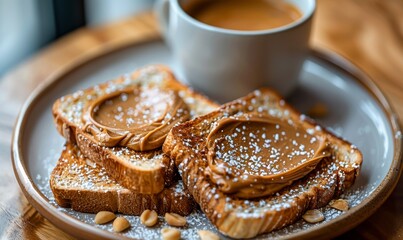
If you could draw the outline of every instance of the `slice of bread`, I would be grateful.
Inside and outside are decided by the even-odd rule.
[[[62,151],[61,156],[50,176],[50,186],[55,198],[56,203],[62,207],[70,207],[75,211],[91,213],[96,213],[100,211],[109,211],[132,215],[140,215],[146,209],[154,210],[160,215],[170,212],[176,213],[182,215],[188,215],[193,211],[195,204],[192,197],[183,187],[182,181],[179,181],[157,194],[141,194],[127,189],[118,184],[107,175],[104,169],[87,158],[84,157],[75,145],[67,143]]]
[[[179,125],[173,128],[169,134],[163,146],[164,153],[174,160],[182,177],[184,184],[209,219],[223,234],[236,238],[249,238],[264,233],[279,229],[296,221],[309,209],[313,209],[323,207],[333,198],[339,195],[354,183],[355,179],[359,173],[362,161],[362,155],[358,149],[349,143],[331,134],[309,119],[299,113],[283,101],[280,96],[268,89],[260,89],[242,98],[224,105],[211,113]],[[315,169],[302,178],[272,195],[258,198],[242,199],[223,192],[213,183],[206,173],[208,166],[208,153],[207,138],[219,120],[225,117],[246,115],[252,113],[263,113],[289,122],[305,129],[314,136],[322,135],[326,137],[330,154],[319,162]]]
[[[116,147],[108,147],[100,145],[91,133],[86,130],[86,123],[85,114],[91,104],[105,96],[120,91],[137,87],[157,88],[163,90],[176,91],[181,98],[185,103],[190,111],[190,117],[208,113],[218,107],[215,103],[200,94],[193,91],[185,85],[177,81],[170,70],[166,67],[157,65],[152,65],[138,70],[133,73],[111,81],[62,97],[55,102],[53,106],[53,111],[54,121],[60,134],[66,138],[68,142],[76,143],[84,155],[85,155],[91,160],[103,166],[108,175],[121,185],[129,189],[145,194],[152,194],[161,192],[166,186],[170,186],[174,181],[176,171],[175,166],[171,160],[163,154],[161,148],[144,152],[136,151],[126,147],[114,146]]]

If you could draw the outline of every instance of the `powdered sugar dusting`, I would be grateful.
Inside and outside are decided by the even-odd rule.
[[[328,207],[320,209],[324,214],[325,218],[323,222],[315,224],[310,224],[300,220],[295,223],[277,231],[272,232],[268,234],[261,235],[256,239],[274,239],[287,236],[290,234],[303,231],[308,230],[314,226],[321,225],[330,221],[345,213]],[[48,184],[49,175],[38,177],[37,181],[40,189],[49,200],[50,204],[58,208],[62,212],[67,214],[85,223],[106,231],[112,232],[112,227],[110,224],[104,225],[97,225],[93,222],[94,214],[86,214],[75,212],[70,209],[60,208],[54,201],[54,199]],[[187,239],[198,239],[197,232],[198,230],[207,229],[217,233],[217,229],[213,226],[200,210],[195,210],[191,215],[187,217],[188,225],[181,229],[182,233],[182,238]],[[127,232],[123,233],[126,237],[153,239],[159,239],[161,229],[167,226],[161,217],[159,223],[155,228],[145,228],[140,222],[139,217],[135,216],[126,216],[132,226]],[[351,208],[353,208],[358,205],[371,194],[376,187],[378,183],[374,183],[374,186],[357,187],[347,191],[345,193],[342,197],[348,201]],[[272,116],[281,117],[286,114],[285,113],[265,107],[262,107],[260,110]],[[267,207],[265,202],[259,202],[261,208]],[[318,128],[313,128],[311,133],[322,130]],[[265,102],[271,102],[271,99],[265,99]],[[256,204],[251,202],[247,203],[245,202],[246,205],[251,204]],[[267,106],[270,104],[261,104],[261,106]],[[228,239],[221,235],[219,236],[223,239]],[[240,101],[239,104],[244,105],[244,102]],[[212,193],[211,197],[215,197],[215,193]],[[185,145],[191,143],[184,141]],[[328,171],[332,171],[332,167],[330,167]],[[257,210],[254,214],[260,214]],[[256,95],[260,94],[258,91]],[[338,176],[341,178],[344,176]]]
[[[49,204],[57,208],[61,212],[73,217],[87,224],[99,229],[113,233],[112,224],[100,225],[95,225],[94,220],[95,214],[80,213],[72,210],[69,208],[61,208],[56,203],[48,183],[49,181],[49,176],[38,175],[36,180],[39,190],[49,199]],[[320,209],[326,218],[323,222],[315,224],[309,224],[302,220],[300,220],[289,226],[271,233],[258,236],[256,239],[274,239],[305,230],[309,230],[311,227],[323,224],[328,222],[346,213],[327,207]],[[159,239],[161,229],[169,226],[164,222],[163,217],[159,217],[159,222],[157,226],[152,228],[144,227],[140,222],[140,218],[137,216],[130,216],[118,214],[127,218],[131,224],[132,227],[126,232],[122,233],[124,236],[133,238],[146,239]],[[200,210],[195,210],[192,214],[186,217],[188,223],[186,227],[180,228],[183,239],[199,239],[197,233],[198,230],[209,230],[219,234],[217,230]],[[347,192],[340,197],[349,201],[350,208],[354,208],[370,195],[376,186],[374,185],[370,191],[367,190],[362,187],[345,191]],[[51,163],[46,166],[50,169],[54,168]],[[224,236],[220,234],[221,239],[229,239]]]

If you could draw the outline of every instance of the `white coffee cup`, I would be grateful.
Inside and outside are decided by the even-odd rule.
[[[309,51],[309,37],[311,29],[312,17],[316,7],[316,0],[282,0],[295,6],[301,12],[302,17],[292,23],[277,28],[255,31],[243,31],[226,29],[208,25],[193,18],[184,11],[181,6],[184,2],[193,0],[160,0],[156,2],[155,8],[165,40],[170,47],[181,72],[187,81],[196,89],[219,101],[228,101],[242,96],[262,86],[268,86],[275,89],[284,96],[290,94],[297,84],[300,71]]]

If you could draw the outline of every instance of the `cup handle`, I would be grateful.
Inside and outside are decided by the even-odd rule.
[[[163,37],[167,45],[170,46],[170,41],[168,27],[169,29],[169,10],[170,12],[169,5],[169,0],[157,0],[155,3],[154,7],[154,11],[157,17],[160,29]]]

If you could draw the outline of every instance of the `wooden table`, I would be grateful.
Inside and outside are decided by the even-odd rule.
[[[155,20],[151,14],[144,14],[113,24],[92,29],[84,28],[73,33],[54,43],[20,66],[0,80],[0,238],[5,239],[71,239],[72,237],[60,230],[44,218],[30,205],[22,194],[13,173],[10,154],[10,145],[13,126],[20,107],[31,91],[41,82],[51,78],[67,68],[71,67],[73,63],[84,61],[106,49],[112,49],[158,35]],[[344,56],[362,69],[374,79],[392,103],[400,118],[403,119],[403,0],[318,0],[318,9],[316,14],[312,39],[312,47],[317,48],[325,48],[330,49]],[[403,239],[403,179],[399,183],[392,195],[376,213],[362,224],[340,237],[340,239],[355,239],[359,237],[365,239]]]

